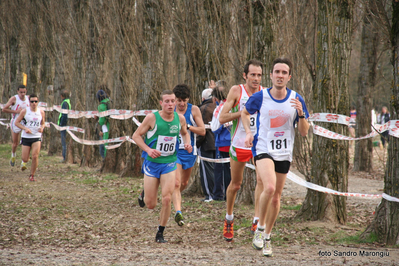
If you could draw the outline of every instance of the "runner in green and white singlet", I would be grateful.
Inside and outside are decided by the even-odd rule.
[[[141,207],[147,206],[150,209],[154,209],[157,203],[158,191],[159,186],[161,186],[162,202],[158,230],[156,236],[155,241],[159,243],[165,243],[163,233],[171,212],[171,200],[175,185],[177,151],[178,145],[178,137],[180,132],[184,143],[184,147],[189,153],[193,150],[190,141],[190,136],[187,131],[186,121],[183,115],[178,114],[174,111],[176,103],[176,97],[172,91],[164,91],[161,95],[160,104],[162,108],[159,112],[152,113],[146,116],[142,123],[134,133],[132,138],[139,147],[143,150],[145,158],[142,169],[144,173],[144,189],[139,197],[139,203]],[[146,135],[145,141],[141,136]]]

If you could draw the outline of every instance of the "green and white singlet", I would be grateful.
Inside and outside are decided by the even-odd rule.
[[[156,120],[155,125],[153,129],[148,131],[146,135],[145,142],[150,148],[155,149],[161,152],[161,156],[157,158],[152,158],[146,154],[145,159],[152,162],[161,163],[168,163],[175,162],[177,159],[178,138],[181,127],[179,118],[178,114],[174,111],[174,119],[171,121],[165,121],[160,115],[158,111],[154,113]]]

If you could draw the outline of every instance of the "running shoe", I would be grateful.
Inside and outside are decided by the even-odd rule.
[[[175,221],[179,226],[183,226],[184,224],[183,216],[181,212],[177,212],[175,216]]]
[[[143,208],[144,206],[145,208],[144,195],[144,189],[140,194],[138,198],[138,200],[139,206]]]
[[[234,224],[234,220],[229,220],[225,219],[224,221],[224,225],[223,234],[225,240],[229,242],[233,240],[234,234],[234,230],[233,226]]]
[[[21,170],[23,171],[27,169],[26,164],[26,163],[22,161],[21,164]]]
[[[271,243],[271,239],[264,239],[263,251],[263,255],[268,257],[272,257],[273,256]]]
[[[252,222],[251,230],[252,231],[250,231],[253,236],[257,228],[257,225],[259,220],[256,220],[253,224]]]
[[[33,175],[30,175],[29,177],[29,181],[36,181]]]
[[[11,157],[10,161],[10,165],[13,167],[14,167],[16,159],[15,157]]]
[[[166,242],[168,241],[164,240],[163,233],[158,231],[156,235],[156,237],[155,241],[158,243],[168,243]]]
[[[264,246],[264,231],[256,230],[254,234],[254,236],[252,244],[253,248],[255,248],[257,250],[261,250]]]

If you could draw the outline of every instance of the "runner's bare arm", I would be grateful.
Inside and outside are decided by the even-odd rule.
[[[198,107],[193,105],[192,107],[192,111],[193,117],[197,125],[198,126],[191,126],[189,130],[198,135],[205,136],[206,132],[205,127],[200,110]]]
[[[306,118],[299,118],[298,127],[298,129],[300,133],[302,136],[306,136],[308,133],[309,128],[309,124]],[[298,114],[298,116],[305,116],[305,114],[303,111],[303,107],[301,102],[300,102],[298,97],[295,99],[293,99],[290,101],[293,107],[297,110]]]
[[[26,113],[26,109],[23,109],[19,114],[17,118],[16,117],[15,125],[22,130],[25,130],[26,133],[30,134],[32,133],[30,129],[24,126],[20,123],[24,117]]]
[[[6,113],[20,113],[21,109],[17,110],[11,110],[10,107],[16,103],[16,99],[15,96],[14,96],[10,98],[8,102],[4,105],[3,112]]]
[[[192,151],[192,147],[190,141],[190,134],[188,134],[187,126],[186,121],[183,115],[179,114],[179,118],[181,126],[181,130],[180,131],[184,144],[185,150],[189,152],[190,154]]]
[[[222,110],[219,117],[219,122],[222,124],[232,121],[240,117],[241,115],[241,111],[234,113],[230,113],[231,110],[235,105],[238,101],[241,94],[241,90],[240,86],[236,85],[230,89],[226,101]]]
[[[39,128],[38,132],[42,133],[44,131],[45,125],[45,112],[42,110],[40,110],[42,117],[41,123],[41,127]]]
[[[160,156],[162,152],[155,150],[157,149],[152,149],[145,143],[143,138],[141,137],[144,135],[151,129],[154,128],[156,119],[155,120],[155,115],[152,113],[145,117],[145,118],[142,123],[137,129],[132,136],[132,138],[139,147],[144,151],[152,158],[156,158]]]
[[[247,146],[248,148],[253,146],[253,138],[254,138],[250,128],[250,115],[246,109],[245,106],[241,113],[241,120],[246,133],[245,144],[246,148]]]

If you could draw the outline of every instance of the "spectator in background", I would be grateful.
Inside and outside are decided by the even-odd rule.
[[[350,111],[349,128],[349,130],[351,137],[355,137],[356,120],[356,110],[354,106],[351,106]]]
[[[212,132],[213,132],[215,137],[216,159],[220,159],[229,158],[229,152],[231,140],[231,133],[230,135],[231,126],[227,127],[220,124],[219,119],[219,114],[221,110],[226,99],[225,95],[218,85],[216,85],[212,92],[213,99],[217,106],[213,113],[211,125]],[[215,163],[214,168],[214,177],[215,183],[213,191],[213,199],[217,201],[222,201],[226,199],[225,193],[230,183],[231,179],[230,166],[230,162],[225,163]]]
[[[109,110],[109,106],[110,100],[105,91],[109,91],[109,89],[104,85],[101,85],[96,95],[97,98],[99,102],[98,108],[98,112],[100,113]],[[99,117],[99,118],[98,122],[100,127],[99,134],[100,140],[107,140],[109,137],[109,133],[110,125],[109,121],[108,116],[102,116],[104,117]],[[105,145],[108,145],[106,144],[101,144],[99,148],[100,148],[100,154],[103,159],[105,159],[106,153]]]
[[[71,105],[69,97],[69,91],[65,89],[61,89],[61,97],[62,101],[61,105],[61,109],[64,109],[71,110]],[[61,130],[60,132],[61,136],[62,152],[62,157],[61,163],[65,163],[66,161],[66,148],[67,150],[66,141],[66,130]],[[68,118],[68,114],[66,113],[60,113],[57,124],[61,127],[63,127],[67,126]]]
[[[386,123],[390,120],[390,115],[388,111],[386,106],[385,105],[382,109],[381,113],[378,115],[377,122],[378,123],[382,125]],[[388,142],[389,142],[389,130],[385,131],[386,132],[381,133],[381,142],[383,147],[385,148],[385,143]]]
[[[212,193],[214,185],[214,163],[212,162],[205,161],[201,159],[200,162],[200,173],[202,189],[205,196],[204,202],[209,202],[213,200]],[[196,145],[198,149],[198,155],[202,157],[213,159],[215,158],[215,141],[213,132],[208,128],[206,132],[205,136],[197,136]],[[212,119],[213,112],[217,105],[213,102],[212,95],[212,89],[209,88],[202,91],[202,102],[200,106],[199,106],[204,124],[207,125]]]

